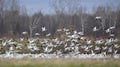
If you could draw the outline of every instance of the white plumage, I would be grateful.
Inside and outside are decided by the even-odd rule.
[[[95,19],[101,19],[101,17],[100,16],[96,16]]]
[[[42,27],[41,30],[42,28],[42,32],[47,31],[46,27]]]
[[[39,33],[35,33],[36,37],[37,36],[41,35]]]
[[[21,33],[24,35],[26,35],[28,33],[25,31]]]
[[[100,29],[97,29],[96,25],[93,29],[93,31],[98,31]]]
[[[52,34],[50,33],[45,36],[48,37]]]
[[[110,31],[110,29],[108,29],[107,28],[106,33],[109,33]]]

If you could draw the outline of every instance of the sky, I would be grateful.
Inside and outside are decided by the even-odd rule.
[[[49,1],[50,0],[19,0],[21,6],[25,6],[28,12],[28,13],[32,14],[41,10],[43,13],[52,13],[53,11],[50,5],[48,4],[50,4]],[[119,5],[120,5],[120,0],[81,0],[81,2],[82,6],[88,10],[88,12],[91,12],[93,8],[94,8],[100,5],[104,6],[108,6],[108,5],[114,8]]]

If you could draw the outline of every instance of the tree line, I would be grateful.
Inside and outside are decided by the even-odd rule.
[[[46,36],[44,35],[51,33],[52,35],[50,36],[54,36],[56,34],[56,30],[60,28],[67,28],[71,30],[76,30],[80,32],[80,31],[84,33],[84,35],[90,37],[96,35],[96,37],[104,37],[108,36],[107,30],[108,30],[112,27],[114,27],[114,29],[112,33],[114,33],[116,37],[119,37],[120,35],[120,22],[120,10],[119,6],[115,8],[118,8],[116,9],[115,9],[109,6],[100,6],[95,8],[92,13],[88,13],[87,14],[86,9],[83,8],[80,3],[80,0],[63,0],[65,1],[59,0],[51,0],[50,3],[51,9],[55,10],[54,11],[54,13],[50,14],[45,14],[41,11],[37,12],[32,15],[29,15],[26,8],[22,6],[20,6],[20,2],[19,4],[18,0],[0,0],[0,37],[19,37],[23,34],[21,33],[27,31],[30,37],[34,37],[35,33],[39,33],[42,36]],[[43,32],[41,28],[44,27],[47,29],[47,30]],[[97,30],[98,28],[98,31],[94,31],[93,29],[95,28]]]

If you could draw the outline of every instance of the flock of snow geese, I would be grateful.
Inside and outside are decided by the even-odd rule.
[[[118,39],[112,39],[114,38],[106,39],[92,40],[87,38],[83,36],[85,34],[82,32],[77,32],[76,30],[72,32],[68,29],[65,28],[61,29],[57,29],[57,33],[64,32],[65,37],[66,36],[62,41],[59,37],[51,38],[53,39],[47,38],[42,39],[38,38],[30,38],[26,40],[25,38],[21,38],[16,40],[17,39],[0,39],[0,57],[20,58],[24,57],[43,58],[75,58],[104,58],[109,57],[120,58],[120,40]],[[116,27],[111,27],[105,31],[108,32],[106,33],[110,32],[110,29],[114,29]],[[41,28],[43,32],[48,30],[44,27]],[[93,31],[97,31],[99,30],[95,27],[94,26]],[[41,35],[39,33],[35,33],[36,37],[37,36]],[[51,36],[51,33],[50,33],[46,35],[47,37]],[[25,35],[28,33],[26,32],[21,33],[24,35]],[[98,16],[97,18],[99,18]]]
[[[117,39],[111,39],[101,40],[103,39],[92,41],[94,40],[90,40],[82,36],[85,35],[81,32],[74,31],[72,34],[69,30],[70,29],[65,29],[65,28],[63,29],[58,29],[57,32],[61,32],[61,31],[65,33],[67,37],[63,40],[60,40],[60,39],[56,37],[56,38],[51,39],[45,38],[47,39],[41,39],[37,38],[25,40],[24,38],[20,38],[18,41],[13,39],[0,39],[0,53],[1,53],[0,57],[27,57],[25,56],[32,57],[40,57],[45,58],[43,57],[52,58],[56,58],[54,57],[58,58],[60,57],[69,58],[73,57],[78,58],[98,58],[96,57],[101,58],[108,57],[113,56],[113,57],[115,56],[119,58],[120,50],[120,41]],[[36,35],[39,35],[37,32]],[[25,32],[22,33],[26,34]],[[49,35],[50,37],[50,34]]]

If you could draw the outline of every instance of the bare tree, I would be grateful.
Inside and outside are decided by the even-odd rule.
[[[54,9],[57,16],[56,15],[57,19],[58,24],[59,22],[60,28],[63,27],[69,26],[70,29],[71,27],[75,29],[76,26],[75,26],[77,22],[76,23],[76,18],[74,18],[78,16],[73,16],[77,14],[75,13],[78,13],[81,9],[80,0],[63,0],[65,1],[61,0],[51,0],[51,4],[53,9]]]
[[[4,15],[3,17],[4,13],[4,0],[0,0],[0,31],[3,35],[4,31]]]
[[[37,16],[33,17],[28,18],[30,19],[29,30],[30,28],[30,36],[31,38],[33,34],[33,30],[37,28],[38,26],[38,24],[41,18],[40,17],[40,16],[35,17]]]
[[[60,11],[60,13],[73,14],[77,12],[80,8],[81,7],[80,2],[80,0],[63,0],[65,1],[61,0],[51,0],[51,3],[50,3],[52,7],[55,11],[57,13],[59,13]]]

